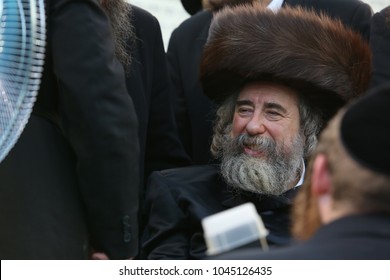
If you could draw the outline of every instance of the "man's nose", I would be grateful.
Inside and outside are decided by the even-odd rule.
[[[248,134],[253,136],[254,135],[263,134],[266,130],[263,117],[260,115],[254,115],[251,119],[247,124],[246,126],[246,130]]]

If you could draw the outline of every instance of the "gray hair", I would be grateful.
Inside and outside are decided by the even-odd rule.
[[[323,117],[321,113],[310,105],[310,104],[303,95],[299,95],[300,130],[304,140],[304,158],[307,159],[316,147],[318,139],[318,136],[324,124]],[[229,95],[224,101],[218,109],[216,113],[216,117],[214,123],[214,132],[212,142],[210,149],[212,154],[216,159],[220,159],[222,155],[224,139],[225,135],[231,130],[236,103],[239,93],[237,92]]]

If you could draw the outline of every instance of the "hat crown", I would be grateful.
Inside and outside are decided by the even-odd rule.
[[[209,37],[204,50],[201,63],[201,81],[205,94],[215,101],[223,100],[229,93],[240,88],[246,82],[252,80],[271,80],[295,87],[300,92],[306,91],[311,95],[323,95],[332,99],[330,102],[337,106],[361,94],[367,89],[371,74],[371,53],[368,45],[360,36],[344,26],[340,21],[331,19],[327,16],[299,8],[284,7],[275,13],[259,5],[254,4],[224,9],[215,15],[209,31]],[[331,106],[325,101],[326,106]]]

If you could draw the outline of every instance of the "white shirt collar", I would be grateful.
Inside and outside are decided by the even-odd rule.
[[[267,8],[273,10],[271,11],[276,12],[282,7],[284,0],[272,0],[270,4],[267,7]]]
[[[301,186],[303,184],[305,175],[305,163],[303,159],[302,158],[303,171],[302,169],[301,177],[299,181],[295,187]]]

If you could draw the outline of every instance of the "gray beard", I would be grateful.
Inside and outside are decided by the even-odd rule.
[[[251,137],[247,135],[241,135],[233,139],[229,134],[225,134],[225,143],[223,146],[223,152],[221,164],[221,174],[229,186],[236,190],[242,190],[265,195],[279,195],[290,189],[292,184],[298,179],[302,172],[302,161],[304,150],[302,136],[297,136],[293,141],[290,153],[285,152],[284,143],[279,148],[273,140],[265,137]],[[257,158],[248,155],[244,153],[244,144],[256,145],[257,149],[266,154],[266,157]]]
[[[135,46],[136,36],[135,29],[132,23],[132,6],[128,3],[122,0],[103,0],[102,5],[110,20],[113,33],[115,41],[115,49],[116,55],[118,59],[122,64],[126,70],[127,73],[131,64],[132,60],[131,52],[128,50]]]

